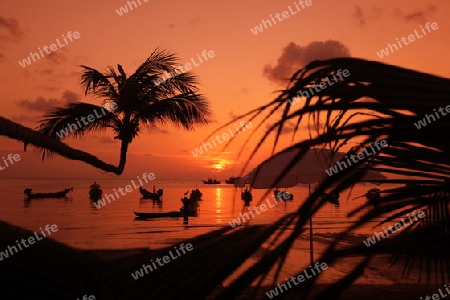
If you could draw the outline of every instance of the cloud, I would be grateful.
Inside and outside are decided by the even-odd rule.
[[[88,62],[90,62],[90,60],[87,56],[79,55],[75,57],[72,62],[77,65],[84,64],[82,65],[87,65]]]
[[[54,72],[54,70],[50,68],[46,69],[39,69],[41,68],[34,70],[34,72],[39,74],[46,75],[53,74]]]
[[[355,7],[355,11],[352,15],[352,17],[358,20],[360,26],[365,25],[366,23],[365,16],[363,11],[361,7],[357,5]]]
[[[296,123],[290,121],[286,121],[283,125],[282,132],[281,130],[281,135],[287,134],[295,132],[295,129]],[[271,128],[275,123],[267,123],[265,127],[266,127],[267,130]],[[276,134],[278,130],[278,127],[277,127],[271,131],[272,134]]]
[[[50,80],[54,80],[54,82],[63,83],[62,78],[67,78],[80,77],[80,73],[75,71],[64,71],[64,70],[50,68],[42,69],[38,68],[40,69],[35,69],[34,72],[41,75],[52,75],[52,79],[48,79],[47,82]],[[61,79],[57,82],[56,79]],[[58,74],[56,71],[58,70]]]
[[[61,97],[61,99],[64,103],[68,104],[69,103],[80,102],[81,100],[81,95],[75,93],[68,90],[64,91]]]
[[[251,91],[249,88],[243,88],[233,91],[233,95],[236,96],[244,95],[248,95]]]
[[[110,144],[118,142],[117,141],[110,137],[102,136],[98,137],[97,138],[100,143]]]
[[[56,64],[60,64],[68,60],[66,56],[62,53],[55,52],[51,52],[51,53],[46,55],[45,58]]]
[[[156,127],[150,127],[147,129],[148,133],[152,133],[167,134],[170,132],[168,131],[167,130]]]
[[[352,17],[358,21],[360,27],[361,27],[366,25],[368,21],[375,21],[377,20],[381,17],[382,11],[380,7],[372,7],[371,9],[365,10],[360,6],[359,5],[355,5],[355,10],[353,14],[352,13]]]
[[[437,7],[433,5],[429,5],[427,8],[415,11],[408,14],[405,14],[400,8],[396,8],[394,11],[394,15],[395,15],[399,18],[407,22],[426,22],[429,16],[433,14],[437,11]]]
[[[200,23],[201,23],[201,19],[198,17],[196,17],[196,18],[188,20],[188,24],[190,25],[194,25]]]
[[[19,25],[19,23],[17,19],[11,18],[6,18],[2,16],[0,16],[0,42],[9,43],[18,43],[24,35]]]
[[[24,100],[17,101],[16,104],[21,107],[28,110],[37,111],[47,111],[55,107],[60,106],[60,100],[59,100],[55,98],[51,98],[47,100],[45,98],[41,97],[37,97],[34,101],[26,99]]]
[[[282,49],[282,53],[275,66],[266,65],[263,70],[263,75],[270,80],[279,84],[286,84],[295,72],[307,65],[309,63],[315,60],[320,60],[329,59],[337,57],[350,57],[350,51],[345,45],[338,41],[330,40],[326,41],[314,41],[305,46],[298,45],[291,41],[287,46]]]
[[[33,111],[46,112],[56,107],[59,107],[72,102],[77,102],[81,100],[81,96],[67,90],[62,93],[61,99],[53,98],[46,99],[42,97],[37,97],[35,101],[27,99],[16,101],[16,104],[21,107],[28,110]]]

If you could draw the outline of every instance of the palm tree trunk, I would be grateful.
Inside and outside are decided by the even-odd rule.
[[[47,149],[69,159],[81,161],[106,172],[110,172],[119,175],[123,173],[123,166],[120,168],[114,166],[106,163],[94,156],[86,152],[72,148],[61,142],[55,139],[53,139],[29,128],[9,120],[1,116],[0,117],[0,136],[5,136],[9,138],[21,141],[27,144],[31,144],[35,146]]]
[[[129,142],[122,140],[121,143],[120,159],[118,167],[118,171],[119,169],[121,173],[122,173],[124,169],[126,163],[128,146],[129,146]]]
[[[121,141],[120,159],[118,167],[119,170],[123,171],[123,170],[125,166],[127,157],[126,156],[128,148],[129,145],[132,140],[131,133],[134,127],[130,124],[131,116],[129,109],[127,109],[124,115],[123,121],[122,130],[121,134],[119,138]]]

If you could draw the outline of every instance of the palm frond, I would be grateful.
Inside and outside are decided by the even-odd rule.
[[[38,129],[41,133],[54,139],[61,139],[67,136],[79,137],[91,132],[108,128],[112,129],[115,134],[115,139],[121,140],[120,153],[120,161],[116,171],[121,174],[125,167],[129,145],[140,132],[142,125],[163,125],[167,122],[171,122],[176,126],[191,130],[197,125],[205,125],[210,122],[211,112],[209,104],[203,96],[197,93],[197,79],[192,73],[178,74],[160,85],[159,80],[163,72],[175,73],[177,59],[176,55],[165,50],[157,48],[134,73],[128,77],[121,65],[117,63],[117,71],[110,65],[104,73],[82,64],[81,85],[86,95],[91,94],[101,98],[103,107],[110,107],[111,110],[87,103],[73,103],[64,107],[60,107],[46,114],[40,122]],[[51,152],[44,150],[42,158]]]
[[[59,107],[48,113],[40,120],[40,124],[37,128],[37,131],[51,138],[58,140],[71,136],[75,138],[83,136],[88,133],[109,128],[113,129],[117,135],[120,122],[113,113],[103,107],[87,103],[78,102],[69,104],[65,107]],[[44,148],[42,150],[42,159],[49,158],[52,156],[53,152]]]
[[[157,74],[160,72],[165,71],[169,72],[173,71],[174,67],[178,60],[176,54],[164,49],[160,48],[156,48],[151,54],[137,69],[135,73],[137,78],[141,74]]]
[[[193,130],[195,124],[202,124],[206,125],[210,122],[211,112],[207,101],[202,95],[190,93],[186,93],[154,102],[138,113],[138,117],[147,124],[156,126],[163,125],[167,122],[171,122],[176,126],[181,126],[188,130]]]
[[[81,77],[81,85],[86,95],[90,93],[108,99],[115,100],[119,99],[119,95],[116,88],[117,88],[114,84],[110,82],[111,74],[104,74],[90,67],[84,65],[80,65],[83,69]]]
[[[450,89],[450,79],[440,77],[390,65],[356,58],[338,58],[322,61],[315,61],[294,74],[289,85],[275,100],[252,111],[253,115],[269,109],[271,116],[280,113],[279,121],[267,129],[249,159],[268,141],[269,134],[280,136],[281,128],[293,120],[297,125],[305,121],[324,122],[324,129],[314,137],[309,132],[305,132],[309,138],[297,142],[281,152],[298,149],[299,154],[290,165],[301,159],[308,149],[333,145],[333,150],[340,150],[346,143],[355,141],[357,145],[346,153],[360,152],[373,141],[385,139],[389,145],[379,153],[365,158],[363,170],[355,164],[324,180],[299,208],[295,216],[294,228],[278,241],[271,254],[270,268],[279,268],[294,242],[305,229],[309,220],[325,203],[321,196],[326,192],[340,192],[353,186],[370,169],[382,170],[387,176],[410,175],[415,181],[424,185],[416,187],[409,186],[390,189],[382,198],[380,206],[363,205],[357,210],[365,213],[358,215],[358,220],[345,230],[344,234],[384,217],[386,222],[413,209],[423,208],[427,213],[427,219],[402,234],[390,237],[375,247],[367,247],[362,244],[352,247],[340,245],[338,237],[328,248],[319,260],[330,264],[339,259],[354,255],[360,255],[364,260],[347,278],[342,279],[342,285],[333,291],[341,291],[358,277],[371,256],[377,254],[395,254],[393,262],[405,256],[405,275],[411,268],[413,259],[421,266],[425,264],[424,271],[428,281],[434,274],[435,280],[448,278],[450,261],[449,253],[450,195],[442,193],[448,190],[447,183],[450,169],[449,144],[436,133],[450,130],[450,119],[441,118],[418,130],[413,124],[440,107],[445,107]],[[295,106],[290,104],[289,100],[312,87],[333,78],[347,68],[351,76],[340,78],[332,85],[308,96]],[[267,273],[268,268],[260,265],[261,269],[242,275],[249,284]],[[246,288],[237,284],[235,295]],[[280,231],[286,231],[285,223],[279,226]],[[417,243],[430,246],[416,247]],[[337,245],[345,248],[338,251]],[[242,116],[232,121],[242,120]],[[434,193],[441,196],[430,197]],[[393,182],[387,178],[386,183]],[[277,142],[275,138],[274,149]]]
[[[110,128],[117,129],[119,122],[114,113],[100,106],[81,102],[67,104],[67,107],[60,107],[48,113],[40,120],[40,124],[37,129],[41,133],[55,139],[61,139],[69,136],[78,137],[90,132]]]

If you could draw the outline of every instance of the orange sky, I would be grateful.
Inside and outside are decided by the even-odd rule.
[[[120,63],[129,75],[159,46],[177,53],[183,64],[204,50],[213,50],[216,56],[191,70],[200,78],[200,90],[210,101],[216,123],[191,133],[170,127],[144,132],[130,147],[124,177],[131,177],[151,171],[160,179],[197,179],[213,176],[223,179],[232,175],[237,175],[246,156],[236,162],[236,154],[251,129],[236,138],[229,149],[219,155],[220,146],[195,158],[191,153],[213,130],[236,116],[273,99],[275,91],[286,86],[280,84],[280,77],[288,77],[311,60],[345,55],[390,63],[450,78],[450,59],[448,54],[450,30],[449,24],[450,2],[446,0],[421,2],[407,0],[389,1],[350,1],[314,0],[310,6],[256,35],[249,30],[260,24],[261,20],[295,7],[294,1],[197,1],[141,1],[141,6],[120,16],[115,11],[128,2],[121,0],[105,1],[101,3],[90,1],[63,1],[49,0],[44,2],[5,0],[0,9],[0,49],[1,115],[32,128],[36,127],[36,121],[51,106],[77,100],[100,104],[99,100],[84,97],[79,86],[79,65],[84,64],[103,71],[106,66]],[[42,163],[36,150],[24,153],[22,144],[0,137],[0,156],[20,153],[20,161],[0,172],[0,177],[101,177],[103,173],[80,162],[73,162],[60,157]],[[79,140],[65,140],[69,145],[89,152],[111,163],[118,164],[120,144],[111,139],[111,135],[99,133]],[[440,28],[384,58],[380,58],[375,54],[397,38],[411,34],[427,22],[436,22]],[[23,68],[17,63],[39,48],[53,43],[70,31],[80,33],[80,37],[41,59]],[[221,174],[211,173],[212,167],[220,164],[224,166]],[[268,151],[258,156],[259,161],[267,157]],[[248,158],[249,148],[244,151]]]

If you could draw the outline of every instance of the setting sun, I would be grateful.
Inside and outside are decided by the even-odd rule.
[[[0,299],[158,299],[162,300],[205,299],[211,300],[232,299],[264,300],[293,299],[367,300],[442,299],[450,295],[450,144],[442,132],[450,132],[450,20],[450,0],[342,1],[298,0],[258,1],[152,1],[148,0],[70,1],[0,0],[0,274]]]
[[[218,171],[220,171],[224,169],[224,164],[220,163],[218,163],[214,165],[213,168]]]

